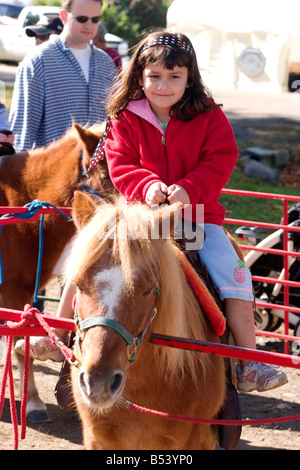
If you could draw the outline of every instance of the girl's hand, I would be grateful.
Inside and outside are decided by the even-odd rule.
[[[151,185],[148,190],[146,194],[146,203],[151,206],[151,205],[164,203],[166,200],[167,192],[168,188],[167,187],[164,183],[160,182],[156,182]]]
[[[184,188],[179,185],[174,184],[169,187],[168,188],[167,195],[168,201],[172,204],[176,202],[180,202],[183,204],[190,204],[190,198],[187,192]]]

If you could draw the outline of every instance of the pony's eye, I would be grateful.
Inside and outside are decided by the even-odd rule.
[[[145,297],[149,296],[152,290],[152,288],[151,288],[147,290],[143,293],[143,296]]]
[[[79,291],[79,292],[83,292],[83,289],[80,285],[76,284],[76,286]]]

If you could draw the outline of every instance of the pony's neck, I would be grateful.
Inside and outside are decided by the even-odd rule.
[[[70,205],[72,199],[75,185],[79,182],[80,176],[80,160],[83,148],[82,143],[77,140],[71,135],[67,135],[64,139],[54,143],[45,148],[33,150],[28,152],[28,163],[26,166],[26,174],[24,174],[24,184],[28,186],[28,191],[32,198],[62,206]]]

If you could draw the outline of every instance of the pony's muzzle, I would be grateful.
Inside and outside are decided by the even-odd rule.
[[[106,408],[112,406],[120,397],[124,387],[125,379],[125,374],[120,370],[116,370],[111,373],[104,374],[97,371],[86,371],[82,369],[79,373],[78,377],[80,390],[83,397],[89,406],[100,408]]]

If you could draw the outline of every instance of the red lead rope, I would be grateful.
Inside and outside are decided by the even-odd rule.
[[[29,305],[26,305],[21,316],[21,321],[17,323],[11,321],[7,321],[7,325],[10,329],[17,330],[24,327],[31,326],[40,326],[45,330],[52,342],[55,342],[60,348],[65,358],[76,366],[76,359],[72,350],[65,345],[55,334],[37,308],[33,308]],[[18,450],[18,428],[13,379],[11,355],[13,342],[13,336],[7,336],[6,341],[6,354],[0,392],[0,420],[1,418],[3,409],[7,379],[9,383],[10,413],[14,431],[14,450]],[[29,343],[30,339],[28,335],[25,339],[24,366],[21,408],[20,414],[21,420],[21,439],[25,439],[26,433],[26,409],[28,394],[28,378],[30,358],[29,359],[30,345]]]
[[[7,378],[9,379],[9,386],[10,406],[10,410],[11,418],[14,430],[14,450],[17,450],[18,446],[18,432],[17,417],[15,401],[14,392],[13,379],[11,359],[11,353],[13,338],[11,337],[6,337],[6,343],[7,351],[4,366],[3,376],[1,385],[0,396],[0,419],[1,417],[3,408]]]
[[[256,419],[250,420],[251,419],[237,420],[209,419],[184,416],[173,414],[168,413],[150,409],[133,403],[123,398],[119,399],[119,403],[129,410],[153,415],[157,417],[164,418],[172,420],[189,422],[201,424],[222,425],[236,426],[239,425],[257,425],[278,423],[296,421],[300,421],[300,415],[291,416],[260,419]]]

